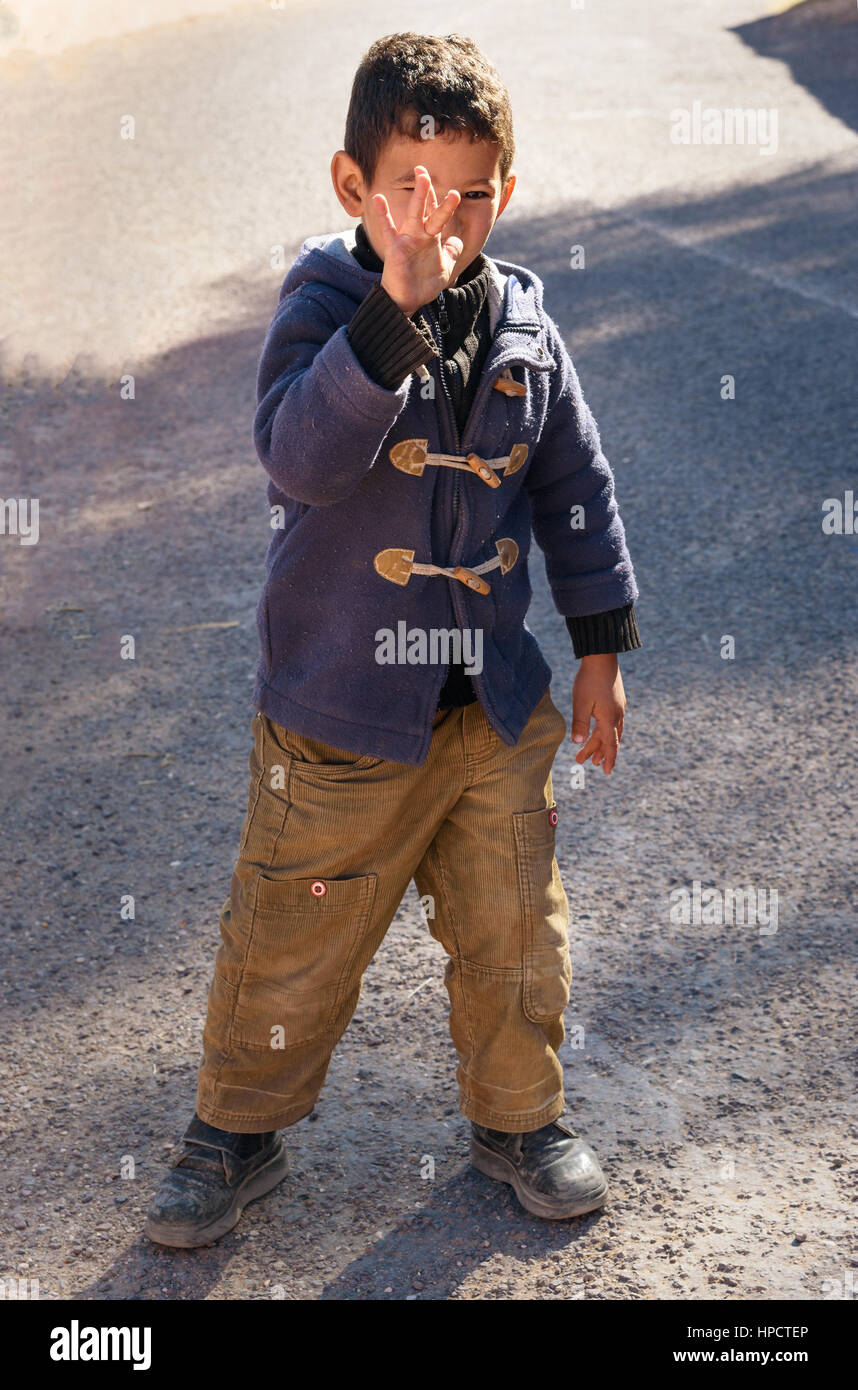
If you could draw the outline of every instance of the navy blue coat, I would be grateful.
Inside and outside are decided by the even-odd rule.
[[[638,596],[608,463],[559,329],[543,309],[542,282],[524,267],[490,259],[489,301],[493,340],[461,438],[437,358],[392,391],[369,378],[350,346],[345,327],[381,273],[364,269],[350,253],[353,231],[308,238],[283,283],[258,366],[254,444],[266,471],[274,531],[267,555],[267,578],[257,611],[261,651],[254,700],[278,724],[357,754],[420,766],[428,754],[437,702],[453,648],[444,644],[470,628],[471,652],[480,647],[482,669],[473,671],[475,689],[488,721],[502,741],[513,747],[549,683],[552,673],[525,619],[532,594],[526,565],[532,534],[544,554],[548,583],[559,614],[581,617],[623,607]],[[526,391],[514,396],[494,387],[507,371]],[[466,460],[471,453],[488,465],[493,487]],[[399,660],[382,659],[392,651],[389,634],[395,634]],[[419,566],[436,567],[448,573],[420,572]]]

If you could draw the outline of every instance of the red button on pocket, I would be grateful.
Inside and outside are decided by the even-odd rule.
[[[315,896],[320,897],[324,895],[327,891],[326,885],[322,880],[318,880],[311,883],[310,890]]]
[[[549,821],[552,826],[556,826],[558,822],[558,814],[556,809],[553,808],[549,810]]]

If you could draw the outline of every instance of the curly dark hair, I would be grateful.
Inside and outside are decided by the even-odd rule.
[[[470,38],[456,34],[437,36],[404,32],[389,35],[374,42],[362,58],[353,82],[345,128],[344,150],[354,159],[367,183],[372,181],[383,146],[393,131],[410,138],[421,138],[421,118],[432,116],[436,132],[464,131],[498,146],[500,177],[505,183],[514,157],[513,125],[508,93],[494,67]]]

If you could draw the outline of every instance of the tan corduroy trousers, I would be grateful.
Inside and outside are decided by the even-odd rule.
[[[499,740],[477,702],[437,715],[430,751],[421,767],[350,753],[285,729],[261,714],[254,715],[250,795],[228,899],[220,915],[221,939],[209,995],[196,1109],[205,1122],[234,1132],[260,1132],[289,1126],[313,1110],[334,1050],[358,1003],[363,973],[381,943],[413,877],[430,930],[449,956],[445,974],[462,1114],[483,1125],[508,1132],[534,1131],[560,1115],[564,1107],[562,1070],[556,1053],[564,1037],[563,1013],[569,997],[568,907],[554,853],[557,814],[551,779],[552,762],[566,734],[566,721],[546,690],[514,748]]]

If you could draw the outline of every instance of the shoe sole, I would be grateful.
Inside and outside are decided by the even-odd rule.
[[[288,1156],[282,1147],[265,1165],[248,1176],[238,1188],[228,1210],[205,1227],[178,1227],[149,1218],[145,1221],[144,1234],[158,1244],[180,1248],[191,1248],[211,1244],[234,1228],[238,1222],[246,1205],[273,1189],[288,1174]]]
[[[520,1202],[531,1214],[546,1219],[563,1219],[584,1214],[600,1207],[605,1203],[608,1192],[608,1185],[605,1181],[600,1187],[582,1195],[575,1203],[561,1204],[539,1196],[526,1188],[512,1162],[471,1139],[471,1161],[478,1170],[487,1176],[512,1186]]]

